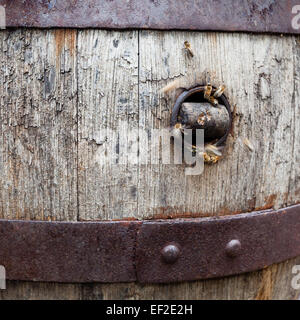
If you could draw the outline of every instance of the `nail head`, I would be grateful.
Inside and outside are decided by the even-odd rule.
[[[241,244],[239,240],[235,239],[234,239],[230,241],[229,241],[226,246],[226,252],[227,256],[232,257],[237,257],[241,252]]]
[[[162,257],[164,261],[164,262],[169,263],[175,263],[178,259],[180,254],[180,250],[179,250],[178,246],[177,246],[173,244],[169,244],[171,245],[166,245],[162,250]]]

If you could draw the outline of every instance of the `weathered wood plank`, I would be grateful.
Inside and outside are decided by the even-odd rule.
[[[137,126],[138,112],[138,31],[122,32],[115,32],[95,30],[79,31],[78,38],[78,62],[79,106],[79,212],[79,218],[84,220],[105,219],[115,219],[135,216],[137,209],[137,199],[136,184],[138,171],[136,166],[128,166],[126,157],[123,165],[118,162],[116,156],[120,155],[121,149],[121,138],[126,137],[126,147],[130,148],[130,141],[128,137],[128,131]]]
[[[159,93],[160,89],[173,80],[178,79],[177,87],[188,87],[206,81],[208,76],[213,84],[224,83],[227,87],[227,94],[234,110],[234,126],[228,141],[224,159],[214,166],[206,166],[203,174],[198,176],[185,176],[182,166],[152,165],[140,171],[138,191],[139,197],[139,207],[138,218],[163,217],[221,215],[274,207],[281,207],[299,202],[299,171],[297,163],[300,151],[299,143],[296,139],[300,124],[298,103],[299,95],[299,71],[297,54],[299,50],[299,38],[292,36],[253,35],[241,34],[140,31],[140,104],[139,123],[142,128],[165,128],[169,123],[171,109],[175,99],[174,94],[166,95]],[[186,40],[190,42],[195,57],[189,57],[183,48]],[[245,138],[249,139],[254,147],[253,153],[242,143]]]
[[[77,137],[76,112],[76,93],[77,89],[76,72],[76,31],[36,31],[15,30],[17,31],[1,31],[0,36],[0,61],[1,67],[0,82],[0,97],[1,101],[0,116],[0,218],[32,219],[75,220],[77,216],[77,177],[76,172],[77,164],[76,141]]]
[[[299,85],[299,71],[293,54],[298,46],[294,36],[275,36],[235,34],[141,31],[139,37],[139,99],[137,103],[136,80],[137,74],[136,39],[116,44],[120,35],[130,38],[129,34],[94,31],[84,31],[80,37],[79,47],[82,57],[79,61],[80,104],[79,153],[80,160],[79,173],[79,202],[81,219],[138,218],[221,215],[272,207],[276,208],[296,203],[299,199],[299,182],[294,182],[297,176],[295,162],[299,156],[295,134],[299,126],[299,115],[295,107]],[[119,137],[128,136],[130,128],[135,128],[149,133],[152,128],[164,129],[169,126],[170,112],[175,100],[175,95],[167,96],[160,93],[161,88],[171,80],[178,79],[178,86],[188,87],[207,80],[207,73],[214,84],[225,83],[235,113],[234,128],[229,139],[224,159],[214,166],[206,166],[204,174],[197,176],[185,176],[184,166],[146,163],[135,166],[125,159],[126,166],[111,164],[101,167],[98,162],[106,154],[112,155],[119,146]],[[183,49],[185,39],[191,43],[194,57],[190,58]],[[128,75],[123,65],[124,55],[133,77],[125,79]],[[254,152],[250,152],[243,142],[246,137],[254,146]],[[120,131],[107,134],[100,130],[108,127]],[[142,139],[140,145],[140,161],[145,143]],[[94,46],[101,42],[107,44],[97,50]],[[294,191],[294,198],[288,190],[292,187]],[[130,149],[129,137],[126,143]],[[274,183],[274,179],[278,179],[279,183]]]
[[[299,201],[300,193],[299,181],[300,179],[300,139],[298,138],[300,135],[300,84],[299,86],[300,80],[300,37],[296,37],[293,39],[294,43],[293,51],[294,67],[293,73],[294,83],[294,90],[292,96],[292,100],[294,107],[293,109],[294,113],[293,119],[290,130],[293,132],[292,145],[292,152],[291,156],[293,160],[291,164],[291,174],[289,179],[288,196],[289,202],[295,199]]]

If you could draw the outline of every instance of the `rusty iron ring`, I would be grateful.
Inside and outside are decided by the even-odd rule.
[[[170,120],[171,127],[174,127],[177,122],[178,115],[182,104],[187,98],[196,93],[200,92],[204,92],[205,88],[205,86],[198,86],[193,88],[192,88],[181,93],[177,99],[173,108],[171,116],[171,122]],[[232,117],[231,108],[227,98],[224,94],[224,93],[217,99],[220,99],[222,103],[226,108],[229,115],[229,117],[230,123],[226,132],[223,137],[222,137],[216,142],[216,146],[220,146],[224,145],[229,134],[231,130],[232,124]],[[217,87],[212,86],[215,91]]]
[[[163,283],[204,279],[228,276],[261,269],[272,264],[281,262],[300,255],[300,204],[283,209],[260,211],[230,216],[205,218],[141,221],[62,222],[7,220],[0,220],[0,264],[5,267],[7,280],[43,281],[79,283],[100,282],[106,283],[121,282]]]

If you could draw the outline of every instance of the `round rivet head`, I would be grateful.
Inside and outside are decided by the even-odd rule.
[[[227,256],[231,257],[233,258],[239,256],[241,252],[241,244],[239,240],[235,239],[229,241],[226,246],[226,252]]]
[[[179,250],[178,246],[177,246],[173,244],[169,244],[171,245],[166,245],[162,250],[162,258],[165,263],[171,263],[169,264],[175,263],[178,259],[180,254],[180,250]]]

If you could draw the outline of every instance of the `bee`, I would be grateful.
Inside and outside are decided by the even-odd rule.
[[[213,96],[217,98],[219,98],[224,92],[226,88],[225,85],[222,85],[215,91]]]
[[[208,83],[205,87],[204,96],[204,98],[208,100],[211,95],[212,91],[212,86],[209,84]]]
[[[252,153],[254,151],[254,147],[252,143],[250,142],[248,138],[245,138],[243,141],[243,142]]]
[[[187,52],[190,56],[191,57],[195,56],[194,55],[194,54],[191,48],[191,44],[187,41],[184,42],[184,47]]]
[[[218,105],[218,100],[216,99],[212,96],[210,96],[210,98],[209,96],[207,100],[213,105],[216,106]]]
[[[208,164],[214,164],[218,162],[220,158],[219,156],[212,155],[205,153],[203,154],[204,160],[204,162]]]
[[[180,133],[185,134],[184,130],[186,127],[186,126],[178,122],[178,123],[175,124],[173,130],[174,128],[176,133],[176,131],[178,132],[182,132]]]
[[[181,123],[176,123],[174,127],[175,129],[179,129],[181,132],[183,129],[183,127]]]
[[[208,83],[205,87],[204,94],[204,98],[210,102],[213,106],[217,106],[218,104],[218,100],[215,98],[219,98],[223,93],[226,87],[223,85],[222,85],[216,89],[213,95],[212,94],[213,89],[211,85],[209,84]]]
[[[222,156],[222,152],[221,152],[223,148],[224,147],[216,146],[215,144],[207,143],[205,146],[205,152],[208,153],[218,156]]]
[[[162,93],[166,93],[172,90],[176,87],[178,86],[179,80],[177,79],[169,83],[164,87],[161,90]]]
[[[214,164],[219,161],[219,160],[222,156],[222,152],[221,151],[223,148],[210,143],[208,143],[205,145],[204,152],[202,153],[204,160],[204,162],[208,164]]]

